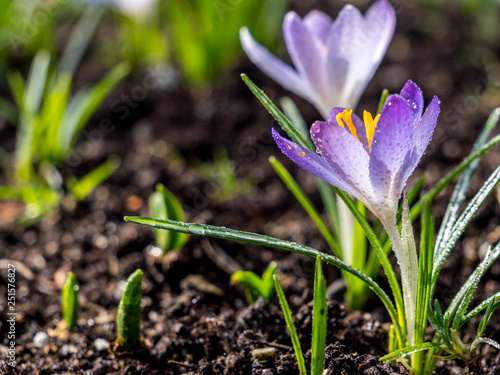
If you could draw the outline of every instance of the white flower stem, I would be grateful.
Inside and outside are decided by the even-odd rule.
[[[416,250],[414,243],[401,236],[396,223],[383,223],[385,229],[391,241],[393,249],[401,271],[401,276],[407,334],[407,344],[410,346],[414,344],[415,317],[416,311],[417,286],[418,280],[418,260]]]

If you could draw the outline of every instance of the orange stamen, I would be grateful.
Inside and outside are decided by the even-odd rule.
[[[359,140],[357,133],[352,120],[352,114],[353,110],[352,109],[350,110],[346,109],[342,112],[337,114],[336,117],[337,123],[343,128],[345,128],[344,123],[347,125],[348,129],[351,133],[354,136]]]
[[[380,113],[373,119],[372,115],[368,111],[364,111],[363,114],[363,120],[365,125],[367,137],[368,145],[371,150],[371,145],[372,143],[375,130],[377,123],[380,117]]]

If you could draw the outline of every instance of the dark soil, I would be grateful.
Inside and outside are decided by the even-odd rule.
[[[0,279],[1,340],[0,369],[5,374],[297,374],[298,370],[290,340],[276,297],[268,304],[261,299],[248,307],[242,292],[229,281],[230,268],[214,259],[213,254],[227,253],[243,268],[260,274],[272,259],[279,261],[279,276],[291,307],[309,366],[313,260],[293,254],[247,245],[192,236],[181,252],[158,258],[151,229],[122,221],[125,215],[148,216],[147,199],[159,181],[163,183],[182,201],[188,222],[205,223],[258,232],[324,249],[325,245],[316,228],[273,172],[267,160],[273,154],[290,167],[314,202],[320,206],[313,178],[289,163],[280,153],[270,137],[270,128],[277,125],[240,80],[239,73],[244,71],[274,100],[286,93],[244,60],[211,87],[189,91],[159,72],[163,87],[147,91],[147,97],[135,101],[132,96],[150,72],[137,73],[118,88],[94,118],[80,139],[71,161],[64,167],[64,173],[80,176],[111,155],[116,153],[123,161],[117,172],[76,208],[67,207],[25,230],[11,224],[18,205],[2,203],[0,207],[0,269],[8,263],[16,264],[16,368],[6,365],[8,339],[6,270]],[[382,87],[396,91],[411,77],[422,87],[427,100],[436,93],[442,101],[442,113],[431,147],[411,181],[428,172],[427,189],[468,154],[498,95],[498,82],[490,78],[499,71],[493,60],[500,50],[498,44],[485,44],[472,30],[471,17],[459,13],[420,8],[411,2],[398,4],[398,29],[388,54],[358,107],[375,110]],[[382,364],[376,359],[387,353],[388,316],[375,297],[371,298],[364,312],[348,312],[342,304],[342,289],[329,288],[326,374],[409,374],[401,364]],[[500,239],[498,203],[494,197],[483,207],[444,267],[436,295],[444,305],[449,302],[479,261],[479,249]],[[117,334],[114,320],[125,279],[137,268],[143,269],[142,344],[139,350],[128,351],[108,349],[102,339],[112,346]],[[215,200],[221,182],[203,180],[195,167],[199,161],[211,162],[214,150],[225,146],[237,176],[255,184],[254,193],[230,196],[224,201]],[[80,284],[81,312],[76,329],[67,336],[57,330],[61,318],[60,291],[67,272],[73,270]],[[493,347],[481,346],[477,361],[469,365],[459,361],[439,362],[436,374],[500,373],[500,354]],[[471,187],[474,192],[500,162],[500,153],[496,149],[485,156]],[[499,291],[500,264],[495,264],[487,273],[476,295],[479,300]],[[13,128],[4,124],[0,129],[1,146],[11,153],[14,143]],[[327,2],[309,2],[306,8],[295,2],[294,7],[301,15],[314,6],[335,14],[341,5],[329,6]],[[433,206],[437,224],[443,215],[451,189],[440,195]],[[311,123],[319,117],[310,105],[294,97],[307,121]],[[101,73],[85,63],[77,78],[80,83]],[[500,320],[493,316],[486,336],[500,340]],[[463,331],[464,342],[473,341],[478,319],[470,321]],[[337,270],[330,267],[325,270],[329,284],[340,278]],[[38,331],[50,334],[46,341],[33,338]],[[267,357],[257,350],[270,347]]]

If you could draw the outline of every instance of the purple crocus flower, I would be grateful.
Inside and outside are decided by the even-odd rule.
[[[286,46],[295,69],[277,58],[254,40],[246,27],[240,30],[240,39],[244,50],[252,62],[265,73],[285,88],[312,103],[326,119],[333,107],[355,108],[361,96],[386,52],[394,31],[396,18],[394,10],[387,0],[378,0],[367,11],[364,17],[356,7],[347,4],[334,20],[324,13],[316,10],[311,11],[302,19],[294,12],[288,12],[283,21],[283,32]]]
[[[319,154],[304,149],[293,142],[280,136],[273,128],[273,137],[283,153],[300,166],[316,176],[359,199],[379,218],[386,228],[395,226],[399,200],[407,180],[420,160],[430,140],[437,122],[440,100],[435,96],[423,114],[423,96],[420,89],[412,81],[408,81],[398,95],[390,95],[382,109],[381,114],[373,118],[371,114],[365,111],[362,120],[350,110],[342,108],[333,108],[326,122],[320,121],[315,122],[309,131]]]

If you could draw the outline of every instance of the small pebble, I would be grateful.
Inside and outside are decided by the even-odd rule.
[[[36,333],[34,337],[33,338],[33,342],[36,348],[41,348],[48,344],[49,340],[49,338],[48,334],[42,331],[37,333]]]
[[[257,359],[260,360],[266,360],[274,357],[276,353],[276,349],[272,347],[264,347],[266,348],[256,349],[252,351],[252,356]]]
[[[95,349],[99,352],[103,351],[108,350],[110,346],[109,342],[104,339],[100,338],[98,338],[94,340],[94,345]]]
[[[74,354],[78,352],[78,348],[75,346],[71,344],[69,345],[64,345],[60,348],[59,353],[59,354],[61,357],[65,357],[71,354]]]

